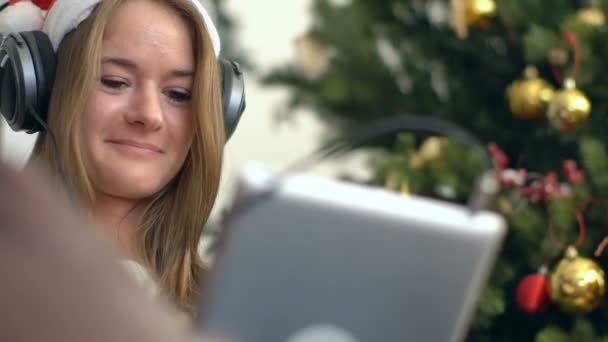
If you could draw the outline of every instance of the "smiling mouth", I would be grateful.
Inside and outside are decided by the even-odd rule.
[[[108,140],[109,143],[122,150],[125,151],[138,154],[151,155],[158,155],[164,153],[164,151],[155,145],[126,140]]]

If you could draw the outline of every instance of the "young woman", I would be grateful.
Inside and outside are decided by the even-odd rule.
[[[161,290],[184,312],[194,314],[198,286],[204,275],[205,267],[198,253],[199,240],[217,194],[221,171],[224,136],[217,58],[220,49],[216,31],[205,9],[195,0],[56,0],[48,12],[44,24],[44,32],[48,33],[57,50],[57,70],[49,107],[47,123],[57,140],[58,152],[56,156],[49,135],[40,133],[31,160],[47,165],[60,180],[55,158],[59,158],[68,184],[62,184],[82,202],[108,237],[117,243],[124,257],[140,264],[152,275]],[[63,35],[67,22],[75,28]]]

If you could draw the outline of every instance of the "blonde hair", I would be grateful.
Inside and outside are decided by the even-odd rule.
[[[199,241],[217,195],[221,173],[224,141],[224,131],[221,101],[220,77],[216,57],[202,18],[189,0],[150,0],[168,5],[191,26],[196,67],[192,96],[194,136],[188,157],[178,175],[146,204],[136,234],[137,253],[150,271],[155,274],[160,286],[179,308],[193,315],[199,284],[204,276],[204,266],[198,251]],[[79,195],[86,205],[92,205],[95,200],[93,188],[85,170],[79,146],[79,131],[81,117],[87,100],[98,77],[103,39],[107,24],[120,5],[129,0],[103,0],[92,14],[64,39],[58,50],[58,61],[56,77],[48,114],[48,125],[57,138],[58,152],[68,182],[67,186]],[[45,134],[40,134],[31,159],[41,162],[59,176],[51,143]]]

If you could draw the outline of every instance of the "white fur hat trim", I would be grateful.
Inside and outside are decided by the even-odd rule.
[[[67,33],[73,30],[84,20],[90,15],[95,7],[101,0],[57,0],[53,5],[44,19],[45,12],[30,1],[22,1],[8,7],[0,12],[0,32],[5,33],[26,31],[41,30],[47,34],[56,50]],[[190,0],[201,15],[208,31],[216,56],[219,56],[221,49],[221,43],[217,29],[208,12],[198,0]]]
[[[0,32],[3,33],[18,32],[27,31],[40,30],[44,21],[44,16],[45,12],[33,3],[28,1],[22,1],[7,7],[4,10],[0,11]]]

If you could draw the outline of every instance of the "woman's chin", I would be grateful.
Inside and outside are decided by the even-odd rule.
[[[164,183],[142,179],[130,179],[126,177],[119,182],[112,182],[112,187],[100,187],[105,190],[103,192],[112,196],[132,200],[140,200],[153,197],[156,194],[164,187]]]
[[[140,200],[152,197],[161,190],[174,178],[177,171],[166,172],[167,165],[155,163],[122,163],[116,162],[104,164],[97,162],[97,168],[91,168],[90,179],[95,189],[101,192],[113,196],[133,200]],[[159,172],[164,169],[165,172]]]

